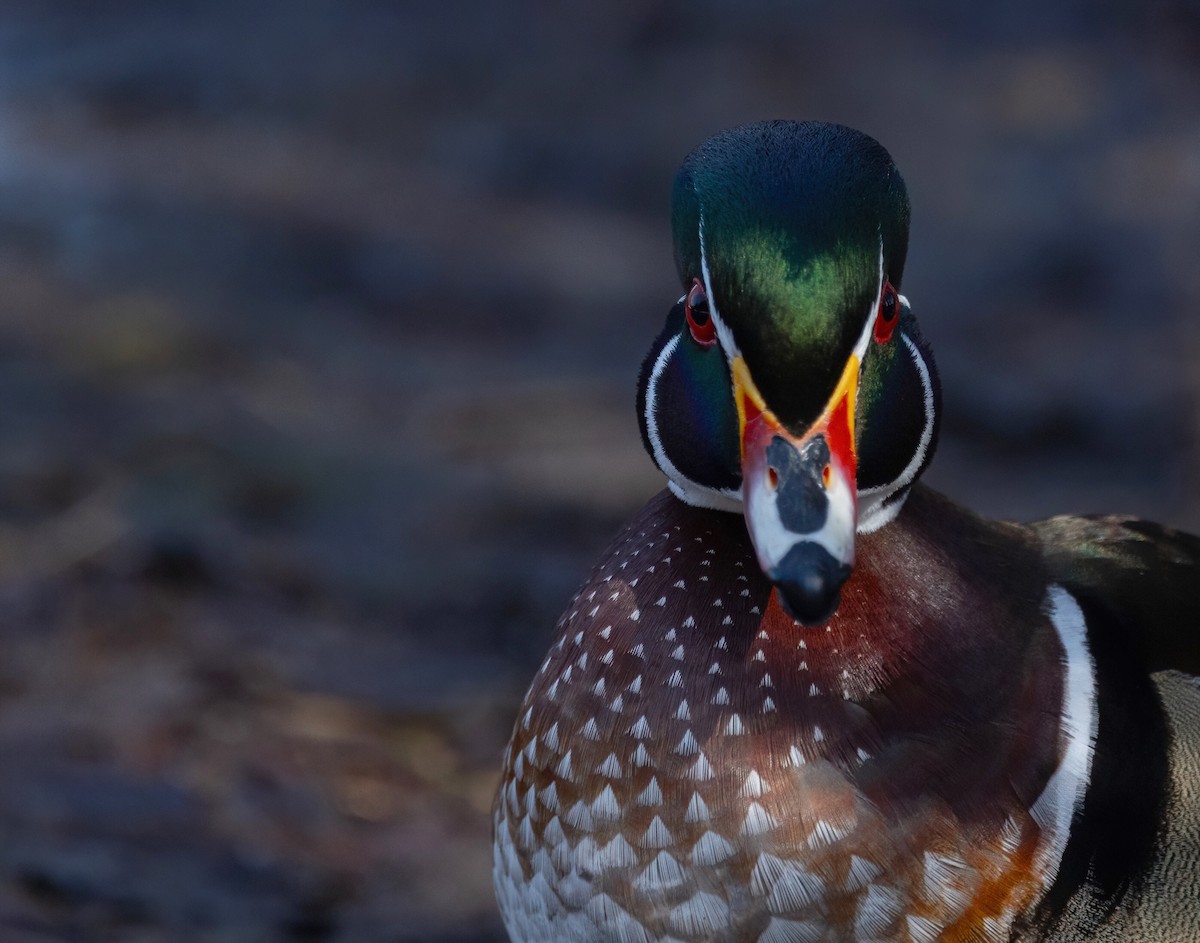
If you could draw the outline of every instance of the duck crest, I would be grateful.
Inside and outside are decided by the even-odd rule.
[[[946,624],[910,624],[910,613],[876,610],[876,581],[904,576],[874,567],[875,560],[904,560],[930,535],[890,529],[867,546],[838,614],[824,627],[801,627],[784,613],[759,569],[741,518],[692,509],[664,493],[622,534],[569,607],[516,724],[497,808],[497,870],[511,909],[527,884],[539,888],[544,909],[516,915],[526,940],[598,939],[601,928],[626,927],[616,939],[715,939],[718,928],[732,928],[732,940],[1007,940],[1015,916],[1047,890],[1062,851],[1046,814],[1034,811],[1066,749],[1058,735],[1064,691],[1058,675],[1031,670],[1039,660],[1064,656],[1053,626],[1034,600],[976,613],[975,624],[951,624],[963,600],[946,600]],[[997,650],[1009,628],[1027,623],[1023,663],[999,660]],[[1074,795],[1044,799],[1049,814]],[[948,576],[941,593],[967,592]]]

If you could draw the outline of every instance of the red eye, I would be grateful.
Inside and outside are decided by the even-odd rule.
[[[716,341],[716,329],[710,313],[708,298],[702,283],[698,278],[693,280],[693,284],[687,295],[685,306],[685,316],[691,335],[696,343],[704,347],[711,347]]]
[[[875,341],[879,343],[885,343],[890,339],[899,320],[900,306],[897,292],[889,282],[885,282],[874,327],[873,334]]]

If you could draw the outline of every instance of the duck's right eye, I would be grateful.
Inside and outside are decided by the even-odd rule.
[[[698,278],[693,280],[693,284],[687,295],[685,305],[685,316],[693,341],[704,347],[709,347],[716,343],[716,329],[710,313],[708,298],[703,284]]]

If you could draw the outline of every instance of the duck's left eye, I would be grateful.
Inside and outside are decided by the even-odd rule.
[[[900,308],[898,294],[890,282],[885,282],[873,331],[873,335],[876,342],[885,343],[890,339],[899,320]]]
[[[688,293],[685,305],[685,316],[693,341],[704,347],[711,347],[716,341],[716,329],[710,313],[708,298],[702,282],[698,278],[693,280],[693,284]]]

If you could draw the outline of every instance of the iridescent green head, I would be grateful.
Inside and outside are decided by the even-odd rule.
[[[775,121],[749,125],[715,135],[688,156],[675,179],[672,213],[676,263],[684,290],[643,368],[639,409],[646,446],[680,497],[692,503],[744,512],[764,571],[777,583],[786,606],[803,622],[823,621],[836,607],[840,586],[851,570],[855,529],[873,529],[891,520],[933,451],[938,399],[936,376],[900,287],[907,247],[909,210],[906,188],[887,151],[873,139],[849,128],[824,123]]]

